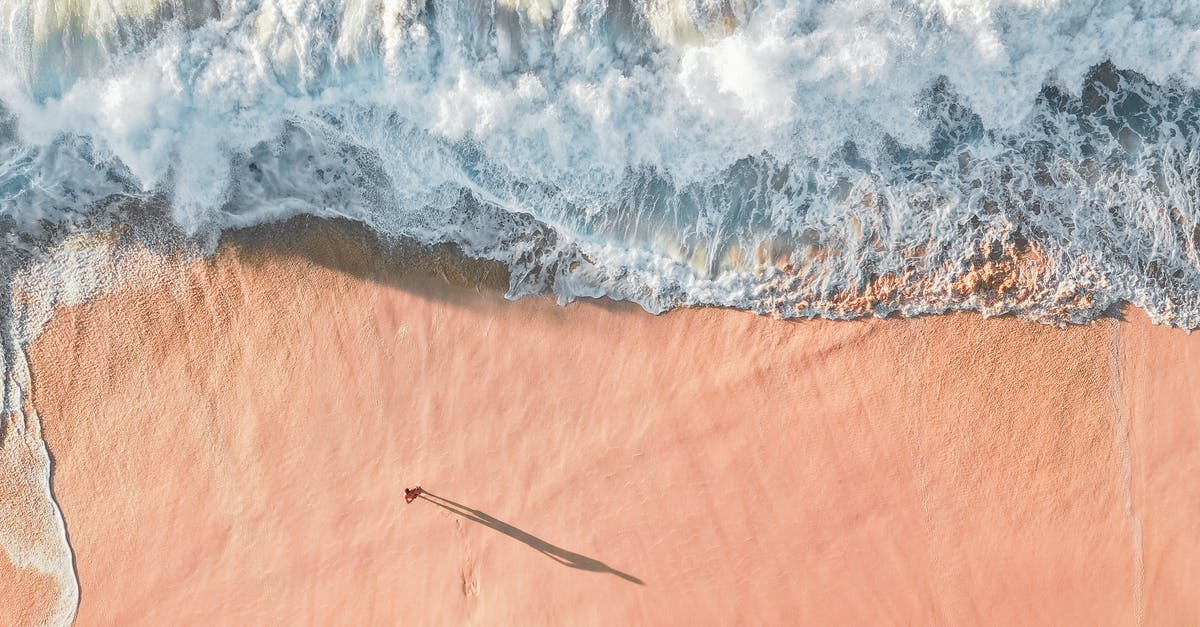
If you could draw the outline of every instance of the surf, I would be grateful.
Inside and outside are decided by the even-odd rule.
[[[511,269],[510,297],[552,293],[562,302],[595,295],[633,301],[654,312],[690,305],[719,305],[790,317],[846,317],[972,310],[1058,323],[1087,321],[1125,302],[1145,308],[1156,322],[1200,326],[1196,160],[1200,109],[1200,10],[1166,2],[1072,4],[1053,2],[704,1],[294,2],[128,0],[121,2],[4,2],[0,54],[13,71],[0,79],[0,216],[18,230],[35,231],[131,201],[163,203],[174,225],[197,236],[307,214],[356,220],[387,236],[458,245],[467,255],[502,261]]]

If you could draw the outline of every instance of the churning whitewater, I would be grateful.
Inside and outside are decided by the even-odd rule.
[[[600,295],[635,301],[651,311],[708,303],[788,316],[846,317],[970,309],[1059,323],[1088,320],[1125,301],[1146,308],[1155,320],[1195,328],[1200,316],[1200,3],[1167,1],[895,0],[689,0],[428,0],[110,0],[0,1],[0,57],[8,70],[0,79],[0,211],[12,232],[36,232],[133,203],[163,204],[177,227],[197,236],[303,214],[358,220],[387,236],[458,245],[469,255],[501,260],[511,268],[510,296],[551,292],[561,300]]]

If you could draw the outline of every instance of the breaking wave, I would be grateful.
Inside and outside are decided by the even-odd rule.
[[[652,311],[708,303],[788,316],[846,317],[970,309],[1059,323],[1088,320],[1125,301],[1144,307],[1157,322],[1200,327],[1200,4],[1168,1],[1064,3],[1051,0],[612,0],[313,0],[111,0],[100,2],[2,0],[0,4],[0,58],[11,71],[0,77],[0,215],[22,233],[69,223],[127,199],[164,201],[175,224],[196,235],[304,214],[357,220],[386,235],[457,244],[468,254],[503,261],[511,270],[510,296],[551,291],[563,302],[585,295],[629,299]]]

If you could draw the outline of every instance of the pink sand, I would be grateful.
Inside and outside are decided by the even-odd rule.
[[[296,255],[247,255],[228,247],[211,263],[197,264],[185,285],[117,293],[62,312],[31,349],[37,407],[55,464],[54,485],[75,553],[81,590],[78,624],[312,623],[493,624],[1184,624],[1200,615],[1200,337],[1150,325],[1143,317],[1060,329],[1014,320],[962,315],[903,320],[786,322],[725,310],[683,310],[656,317],[623,305],[583,303],[561,308],[546,300],[505,301],[496,290],[442,282],[448,270],[359,278]],[[415,484],[466,507],[465,518],[424,499],[405,506],[402,488]]]

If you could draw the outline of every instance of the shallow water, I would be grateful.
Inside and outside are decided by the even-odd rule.
[[[1200,9],[1189,3],[930,2],[815,1],[652,2],[288,2],[127,0],[107,3],[3,2],[0,53],[14,70],[0,79],[0,212],[20,229],[36,230],[129,197],[165,200],[177,225],[200,235],[302,213],[353,218],[389,235],[460,244],[468,254],[504,261],[512,269],[511,296],[552,291],[562,300],[601,295],[636,301],[651,311],[707,303],[791,316],[843,317],[972,309],[1057,323],[1087,320],[1126,300],[1145,308],[1157,322],[1200,326],[1200,213],[1196,170],[1200,132]]]

